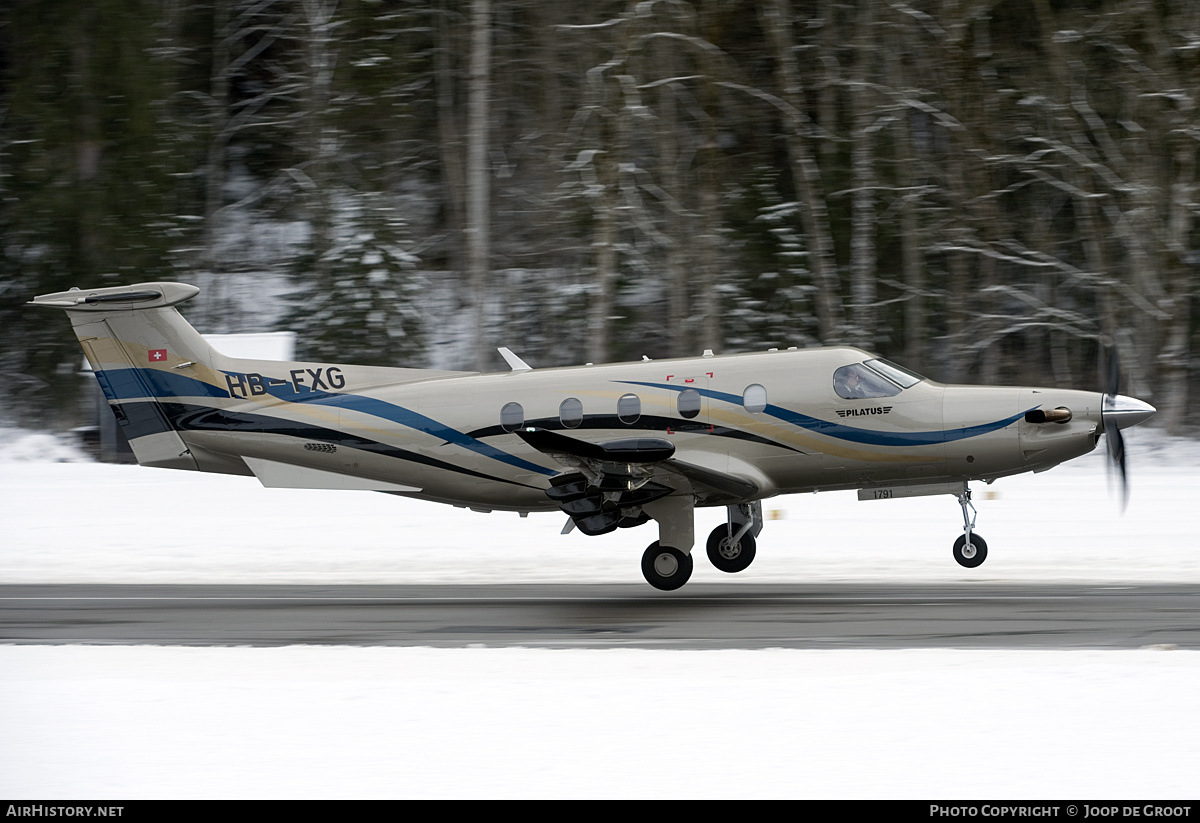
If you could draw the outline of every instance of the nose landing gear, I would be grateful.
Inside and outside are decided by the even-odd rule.
[[[977,512],[971,501],[971,491],[968,484],[964,481],[963,492],[957,498],[963,512],[964,524],[964,534],[955,541],[953,548],[954,559],[962,566],[968,568],[975,568],[979,566],[987,559],[987,544],[981,536],[974,533],[975,523]]]
[[[753,562],[756,552],[756,544],[755,537],[761,532],[763,525],[760,500],[750,504],[732,505],[727,507],[727,525],[718,527],[709,535],[706,548],[709,559],[718,570],[728,573],[736,573],[744,570]]]

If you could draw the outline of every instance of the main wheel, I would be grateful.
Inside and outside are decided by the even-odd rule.
[[[954,544],[953,551],[954,559],[961,565],[967,568],[974,568],[980,566],[987,558],[987,544],[980,535],[972,533],[970,545],[967,544],[966,535],[961,535]]]
[[[756,552],[756,543],[753,535],[748,532],[736,543],[732,542],[727,525],[717,526],[707,540],[707,553],[710,560],[717,569],[729,573],[737,573],[747,568],[754,559]]]
[[[693,561],[691,556],[675,548],[662,546],[657,540],[647,548],[642,559],[642,570],[645,578],[649,584],[661,590],[670,591],[682,587],[689,579],[693,570]]]

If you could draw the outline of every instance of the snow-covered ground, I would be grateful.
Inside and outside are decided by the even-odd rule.
[[[1186,707],[1200,677],[1200,652],[1159,648],[1124,651],[691,651],[509,649],[56,647],[0,646],[0,796],[29,798],[248,797],[636,797],[1191,798],[1200,790],[1200,716]],[[325,582],[641,582],[638,564],[653,527],[596,538],[560,534],[560,516],[484,515],[377,494],[260,489],[255,480],[89,463],[54,437],[0,430],[0,503],[4,520],[0,582]],[[1200,582],[1200,552],[1185,516],[1200,475],[1200,445],[1136,430],[1129,439],[1132,496],[1124,518],[1108,489],[1099,453],[1044,474],[1007,479],[976,490],[979,526],[992,551],[986,564],[973,572],[953,564],[949,546],[962,527],[959,508],[951,496],[860,504],[851,492],[769,500],[756,564],[739,576],[722,575],[700,560],[693,578],[737,587],[758,581],[1001,581]],[[723,518],[713,509],[697,517],[700,538]]]

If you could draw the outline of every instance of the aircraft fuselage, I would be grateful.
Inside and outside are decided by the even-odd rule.
[[[533,426],[596,442],[649,433],[670,440],[689,463],[754,481],[762,497],[786,493],[983,479],[1046,468],[1090,451],[1097,443],[1101,397],[1098,393],[1043,389],[947,386],[924,380],[888,398],[839,398],[832,381],[834,369],[873,357],[857,349],[827,348],[485,374],[464,374],[388,384],[387,370],[321,364],[255,363],[252,371],[221,370],[229,397],[213,402],[220,410],[179,414],[181,436],[202,470],[247,472],[232,458],[239,455],[412,487],[411,496],[485,509],[539,511],[557,508],[542,492],[561,467],[519,439],[514,429]],[[1025,422],[1026,411],[1061,406],[1072,409],[1072,420],[1048,426]],[[680,394],[689,389],[698,394],[699,408],[690,418],[680,414]],[[701,493],[700,505],[727,505],[728,495]],[[519,419],[501,420],[504,408],[519,405]],[[761,386],[757,404],[746,405],[747,389]],[[577,400],[578,420],[562,410]],[[627,398],[631,412],[621,415],[621,397]]]

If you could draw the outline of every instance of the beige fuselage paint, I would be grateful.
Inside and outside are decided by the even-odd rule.
[[[837,347],[483,374],[228,358],[211,348],[173,307],[196,292],[180,284],[147,284],[125,288],[152,290],[142,304],[111,306],[101,301],[121,298],[119,288],[41,296],[34,302],[66,309],[94,369],[124,379],[112,407],[157,408],[175,423],[130,439],[140,463],[234,474],[270,473],[270,483],[290,483],[280,467],[297,466],[297,486],[307,481],[320,488],[370,488],[474,508],[531,511],[558,508],[545,494],[550,478],[566,470],[560,462],[526,444],[501,418],[505,405],[519,404],[520,425],[545,427],[593,444],[648,434],[674,444],[674,460],[696,470],[689,472],[666,463],[649,468],[652,478],[700,505],[729,505],[783,493],[963,482],[1046,468],[1094,448],[1101,417],[1099,394],[1038,389],[956,386],[920,381],[890,396],[847,400],[834,390],[833,373],[841,367],[871,359],[867,351]],[[1069,423],[1026,423],[1026,410],[1070,407]],[[558,419],[567,400],[582,404],[583,421],[570,427]],[[760,409],[742,403],[751,386],[766,392]],[[636,395],[638,418],[620,412],[625,395]],[[715,474],[734,480],[720,489],[704,481]],[[700,394],[698,411],[691,395],[680,405],[687,388]],[[741,499],[730,488],[754,489]]]

